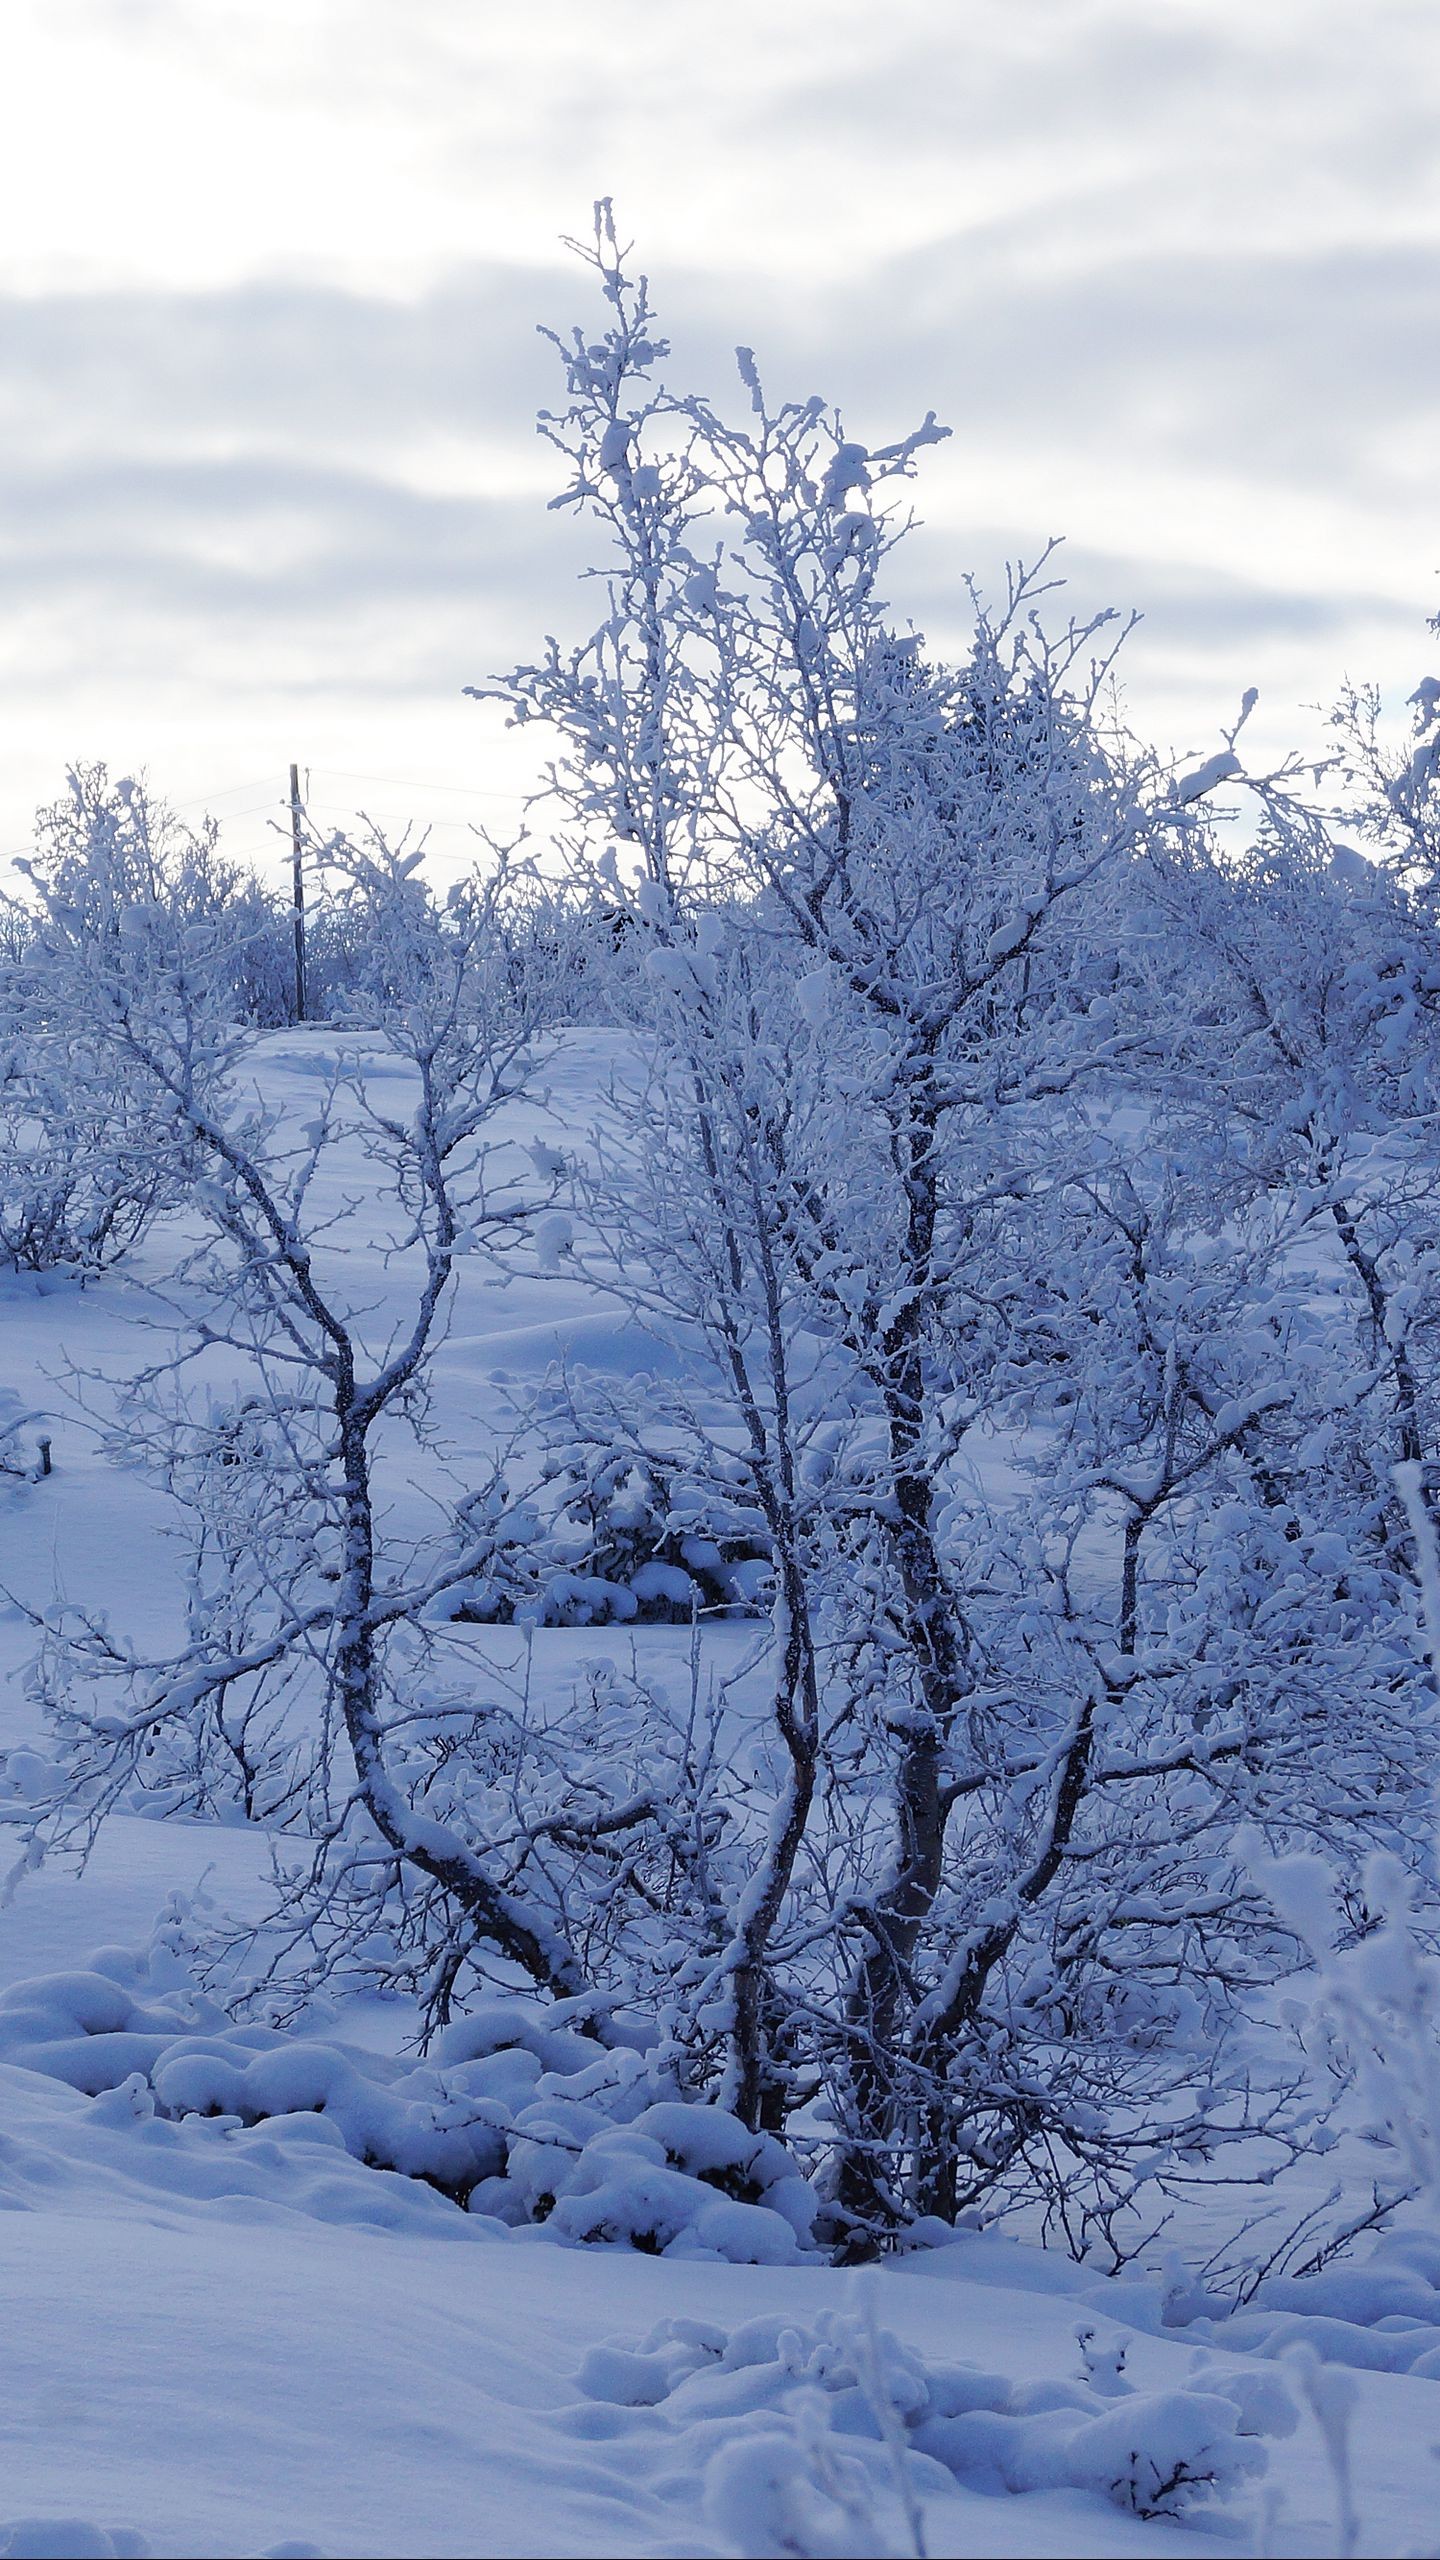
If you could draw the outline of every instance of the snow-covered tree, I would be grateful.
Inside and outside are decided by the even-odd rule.
[[[405,1986],[447,2036],[486,1987],[523,1981],[608,2052],[596,2082],[488,2174],[497,2208],[657,2247],[692,2211],[603,2148],[654,2097],[657,2177],[742,2178],[747,2212],[806,2164],[840,2255],[866,2255],[924,2216],[1037,2207],[1072,2246],[1133,2246],[1147,2191],[1202,2177],[1237,2139],[1266,2179],[1314,2124],[1309,2083],[1246,2042],[1256,1995],[1308,1959],[1260,1871],[1322,1844],[1359,1928],[1377,1854],[1421,1875],[1434,1683],[1415,1642],[1415,1533],[1392,1469],[1432,1502],[1434,1071],[1428,913],[1413,878],[1348,870],[1284,773],[1248,783],[1236,741],[1175,780],[1112,716],[1109,625],[1056,622],[1049,554],[974,621],[954,666],[893,626],[879,587],[933,423],[868,446],[817,400],[772,405],[745,350],[739,419],[659,380],[667,352],[602,206],[590,257],[605,325],[558,340],[566,402],[541,423],[608,546],[598,628],[492,689],[555,741],[549,791],[573,864],[559,896],[501,861],[436,904],[411,843],[319,844],[347,1031],[308,1122],[249,1098],[232,915],[128,890],[98,917],[51,878],[30,967],[48,1033],[75,1041],[74,1095],[121,1077],[164,1163],[184,1163],[203,1236],[175,1276],[181,1347],[161,1350],[127,1403],[126,1444],[182,1501],[195,1533],[184,1638],[148,1661],[81,1610],[54,1626],[40,1671],[63,1759],[39,1831],[75,1842],[118,1801],[238,1811],[303,1840],[266,1986],[291,2001],[347,1965]],[[388,1514],[398,1450],[431,1431],[427,1386],[465,1250],[580,1277],[657,1341],[649,1371],[550,1377],[422,1529]],[[692,1624],[688,1698],[603,1664],[548,1683],[538,1634],[512,1690],[464,1648],[476,1619],[535,1629],[649,1615]],[[595,1127],[558,1149],[505,1136],[557,1023],[582,1000],[618,1033]],[[347,1163],[386,1209],[384,1290],[367,1312]],[[1233,782],[1254,792],[1256,841],[1238,858],[1208,826],[1210,794]],[[705,1622],[723,1612],[752,1622],[743,1684],[708,1677]]]
[[[176,1274],[189,1312],[180,1344],[137,1381],[124,1422],[128,1454],[147,1453],[198,1524],[186,1641],[168,1659],[140,1659],[81,1609],[64,1614],[42,1669],[65,1750],[64,1784],[40,1816],[60,1839],[80,1836],[157,1765],[166,1787],[211,1783],[217,1765],[248,1791],[263,1776],[272,1814],[295,1799],[295,1759],[256,1773],[248,1759],[278,1688],[318,1685],[323,1729],[305,1810],[326,1825],[341,1867],[375,1861],[432,1885],[465,1930],[488,1939],[554,1993],[588,1993],[584,1969],[540,1907],[510,1893],[470,1837],[414,1801],[389,1729],[412,1705],[401,1660],[427,1604],[468,1568],[385,1541],[375,1477],[388,1436],[424,1426],[426,1367],[442,1334],[457,1259],[469,1250],[498,1250],[533,1214],[534,1179],[490,1144],[490,1123],[525,1084],[549,1025],[543,972],[514,973],[499,922],[509,888],[504,865],[439,909],[415,876],[415,860],[374,843],[351,854],[332,846],[372,904],[373,946],[389,963],[365,1013],[380,1051],[404,1071],[404,1101],[367,1084],[365,1034],[316,1099],[315,1117],[296,1133],[247,1098],[242,1076],[248,1035],[229,1018],[226,931],[182,924],[150,904],[126,911],[115,936],[95,936],[53,916],[46,991],[56,1026],[85,1024],[108,1071],[119,1070],[192,1157],[203,1240]],[[345,1207],[331,1196],[332,1155],[345,1137],[359,1145],[393,1221],[387,1247],[405,1274],[405,1299],[391,1321],[368,1322],[347,1266]]]
[[[792,2101],[820,2074],[839,2133],[836,2215],[858,2245],[916,2206],[947,2210],[1037,2153],[1116,2159],[1115,2129],[1149,2069],[1145,2146],[1165,2116],[1179,2145],[1187,2063],[1128,2069],[1123,2048],[1161,2047],[1187,2003],[1210,2043],[1229,1996],[1279,1957],[1269,1917],[1240,1895],[1227,1842],[1242,1768],[1280,1828],[1295,1820],[1293,1753],[1349,1735],[1324,1803],[1335,1822],[1405,1806],[1392,1697],[1406,1598],[1383,1570],[1359,1619],[1325,1577],[1363,1529],[1268,1418],[1303,1408],[1288,1193],[1268,1226],[1224,1230],[1257,1197],[1184,1117],[1195,986],[1150,961],[1159,883],[1185,871],[1210,789],[1240,770],[1234,745],[1176,786],[1107,726],[1099,626],[1043,631],[1044,574],[1021,575],[952,671],[889,626],[876,579],[903,526],[890,498],[937,427],[871,449],[815,400],[772,408],[743,349],[744,421],[656,381],[666,349],[602,206],[590,259],[609,308],[604,335],[558,339],[568,404],[541,424],[569,465],[564,497],[607,530],[606,618],[580,647],[516,672],[505,698],[561,738],[550,785],[630,921],[652,1062],[611,1198],[589,1212],[625,1225],[632,1296],[703,1349],[731,1418],[703,1432],[715,1497],[747,1444],[773,1470],[783,1432],[796,1494],[782,1526],[758,1503],[784,1603],[775,1660],[802,1627],[816,1700],[798,1752],[783,1678],[763,1972],[774,2053],[751,2062],[743,2106],[790,2056]],[[1023,1505],[972,1485],[987,1455],[1036,1468],[1046,1489]],[[1234,2095],[1215,2080],[1182,2140],[1208,2150]],[[1226,932],[1253,943],[1261,922],[1210,864]],[[1300,1465],[1319,1517],[1279,1519],[1275,1480]],[[1250,1562],[1228,1581],[1204,1559],[1237,1537]],[[1192,979],[1225,970],[1188,918]],[[1217,1939],[1254,1919],[1252,1953],[1221,1959]],[[1126,1160],[1156,1147],[1153,1180]]]

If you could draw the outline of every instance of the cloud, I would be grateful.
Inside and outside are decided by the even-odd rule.
[[[1439,550],[1430,495],[1440,402],[1440,175],[1432,135],[1440,14],[1405,0],[1371,0],[1363,39],[1342,0],[1034,0],[1003,10],[986,0],[835,0],[823,14],[735,0],[724,15],[696,0],[534,0],[525,14],[418,0],[88,0],[15,0],[9,54],[33,75],[0,174],[13,195],[0,314],[0,536],[9,564],[8,680],[26,699],[26,736],[83,750],[123,697],[127,718],[223,770],[237,719],[283,724],[287,700],[392,711],[398,739],[475,677],[586,616],[571,526],[544,513],[554,471],[530,424],[555,375],[534,323],[583,314],[588,295],[555,244],[606,190],[637,237],[685,378],[724,393],[736,337],[755,342],[776,392],[833,393],[857,434],[893,433],[933,405],[956,429],[918,487],[926,527],[897,576],[897,601],[952,646],[965,627],[964,574],[1065,531],[1077,595],[1145,610],[1131,663],[1142,711],[1196,729],[1255,667],[1282,704],[1324,696],[1343,671],[1409,674]]]
[[[573,526],[519,501],[426,493],[363,473],[241,458],[213,463],[81,464],[57,471],[0,477],[0,514],[15,530],[0,551],[14,626],[29,618],[64,635],[61,655],[22,642],[7,673],[10,689],[92,684],[123,662],[128,679],[235,693],[330,686],[381,694],[458,694],[464,682],[489,674],[518,632],[529,637],[536,593],[555,601],[569,592],[582,561]]]
[[[533,270],[470,266],[413,300],[278,277],[205,292],[146,290],[10,295],[0,302],[0,417],[12,450],[171,454],[260,450],[370,456],[457,431],[484,445],[499,431],[517,447],[530,445],[532,412],[553,374],[536,335],[536,318],[555,293],[554,279]]]
[[[1440,418],[1440,269],[1426,248],[1366,246],[1223,256],[1201,248],[1185,253],[1130,252],[1085,271],[1027,271],[1024,240],[1002,232],[978,243],[953,238],[886,265],[859,298],[860,333],[886,383],[942,380],[962,418],[977,417],[1058,457],[1103,437],[1121,471],[1128,470],[1135,441],[1160,440],[1186,468],[1219,466],[1239,481],[1277,473],[1344,488],[1363,473],[1366,494],[1382,506],[1403,481],[1417,496],[1423,482],[1396,450],[1396,427],[1414,424],[1430,443]]]
[[[800,282],[841,277],[857,262],[1001,211],[1048,210],[1059,238],[1132,246],[1135,202],[1154,248],[1208,232],[1237,246],[1370,235],[1436,212],[1431,102],[1440,65],[1440,20],[1415,0],[1369,0],[1362,41],[1348,0],[1030,0],[1005,9],[988,0],[831,0],[823,13],[755,0],[669,0],[532,0],[524,12],[419,0],[163,0],[10,0],[6,53],[30,112],[14,118],[0,184],[14,190],[3,255],[46,284],[84,272],[210,283],[280,268],[425,280],[462,259],[553,258],[556,233],[583,225],[590,197],[610,191],[660,259]]]

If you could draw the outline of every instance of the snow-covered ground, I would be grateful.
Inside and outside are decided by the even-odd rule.
[[[330,2003],[285,2040],[263,2028],[231,2047],[187,1985],[185,1906],[256,1917],[268,1893],[268,1842],[244,1826],[116,1814],[82,1876],[48,1866],[22,1877],[0,1914],[0,2553],[319,2554],[1074,2554],[1424,2552],[1440,2548],[1440,2249],[1414,2239],[1223,2323],[1157,2272],[1115,2279],[1011,2240],[973,2232],[857,2276],[815,2262],[735,2264],[712,2252],[655,2257],[466,2213],[403,2166],[418,2123],[444,2131],[443,2103],[404,2050],[413,2021],[399,2002]],[[13,1779],[44,1738],[21,1675],[35,1640],[27,1610],[81,1595],[138,1640],[163,1642],[180,1623],[173,1516],[160,1492],[102,1451],[65,1383],[69,1367],[115,1377],[155,1348],[141,1324],[176,1244],[163,1231],[122,1271],[90,1285],[3,1282],[6,1382],[47,1421],[55,1472],[36,1485],[3,1488],[0,1740]],[[435,1379],[442,1465],[481,1470],[512,1379],[534,1379],[567,1348],[622,1374],[654,1364],[657,1348],[568,1278],[499,1279],[479,1257],[468,1262]],[[634,1659],[662,1687],[689,1679],[686,1629],[537,1633],[538,1677],[562,1684],[584,1658]],[[520,1140],[583,1130],[608,1059],[604,1036],[574,1036],[542,1102],[514,1115]],[[266,1098],[299,1111],[335,1045],[320,1030],[263,1044]],[[404,1274],[377,1237],[352,1252],[352,1285],[379,1334]],[[236,2070],[294,2068],[312,2080],[258,2123],[224,2100]],[[184,2069],[216,2112],[156,2115],[145,2074]],[[1173,2518],[1165,2465],[1215,2472],[1216,2494]],[[419,1461],[391,1495],[396,1521],[426,1518],[437,1485]],[[525,1641],[509,1628],[461,1633],[491,1663],[521,1665]],[[708,1670],[732,1675],[750,1639],[733,1625],[708,1636]],[[1336,2446],[1352,2453],[1359,2540],[1347,2545]],[[336,1166],[336,1206],[356,1176]]]

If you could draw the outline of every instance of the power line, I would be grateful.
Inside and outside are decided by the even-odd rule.
[[[533,796],[529,793],[493,790],[485,786],[460,786],[436,782],[423,782],[405,778],[362,773],[336,768],[313,768],[316,774],[327,774],[333,779],[379,783],[384,787],[428,793],[438,792],[451,796],[462,796],[474,800],[505,800],[523,804]]]
[[[272,806],[278,811],[288,807],[288,794],[267,775],[203,791],[166,804],[178,815],[199,808],[231,825]],[[482,806],[499,801],[523,807],[535,797],[534,793],[493,790],[484,785],[465,786],[356,772],[339,768],[312,768],[313,776],[331,781],[370,782],[398,790],[463,797]],[[423,823],[432,828],[473,830],[475,822],[444,816],[418,821],[413,810],[379,810],[365,813],[392,823]],[[38,853],[38,844],[33,838],[0,855],[0,861],[9,865]],[[265,794],[250,807],[215,809],[215,803],[252,791]]]
[[[238,792],[262,789],[274,789],[273,779],[267,775],[220,789],[204,791],[188,798],[184,801],[168,804],[178,812],[203,805],[208,805],[219,799],[227,798]],[[282,802],[284,794],[277,792],[277,803]],[[242,812],[233,812],[229,814],[246,814]]]
[[[477,822],[457,817],[445,816],[425,818],[414,810],[367,809],[353,813],[371,819],[378,819],[397,824],[418,825],[470,832],[475,832]],[[313,813],[324,799],[335,805],[330,795],[320,795],[319,802],[313,793],[306,805]]]

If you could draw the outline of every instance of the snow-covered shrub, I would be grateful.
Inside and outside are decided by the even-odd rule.
[[[41,1029],[13,1040],[0,1066],[0,1268],[32,1273],[99,1270],[134,1247],[160,1212],[175,1201],[183,1185],[183,1165],[166,1126],[129,1079],[106,1074],[92,1047],[61,1042]]]
[[[163,919],[176,935],[223,948],[222,994],[230,1019],[261,1025],[281,1024],[293,1018],[294,982],[291,914],[287,904],[244,867],[223,855],[218,823],[208,816],[196,828],[185,823],[150,787],[145,776],[112,778],[103,763],[73,767],[63,797],[36,813],[36,854],[17,863],[37,903],[14,909],[13,956],[21,971],[41,956],[51,927],[92,948],[115,942],[139,914]]]
[[[490,1999],[439,2035],[426,2062],[408,2063],[256,2023],[237,2024],[193,1982],[172,1926],[145,1959],[110,1951],[86,1970],[35,1978],[0,1992],[0,2061],[35,2071],[96,2099],[129,2092],[129,2113],[252,2127],[318,2116],[356,2162],[431,2186],[472,2212],[571,2245],[615,2245],[650,2253],[755,2264],[791,2264],[810,2243],[816,2200],[784,2147],[715,2109],[654,2100],[654,2075],[641,2051],[609,2048],[517,1999]]]
[[[576,2242],[621,2245],[665,2256],[715,2255],[741,2263],[779,2264],[792,2262],[811,2241],[817,2201],[782,2144],[748,2130],[724,2110],[670,2101],[643,2105],[622,2125],[603,2123],[574,2146],[583,2122],[559,2085],[552,2098],[520,2113],[504,2184],[558,2237]],[[479,2200],[487,2210],[503,2209],[498,2191],[488,2188]]]
[[[915,2442],[972,2485],[1018,2492],[1074,2487],[1092,2490],[1138,2516],[1179,2515],[1214,2493],[1221,2495],[1264,2470],[1264,2457],[1234,2400],[1214,2392],[1133,2393],[1100,2405],[1075,2395],[1062,2406],[1039,2406],[1040,2395],[1007,2394],[1008,2406],[947,2411],[942,2382],[933,2414],[916,2430]]]
[[[309,2041],[260,2025],[238,2026],[193,1987],[164,1989],[94,1970],[34,1979],[0,1995],[0,2059],[57,2079],[93,2098],[143,2088],[150,2111],[170,2120],[216,2119],[220,2128],[284,2123],[288,2119],[322,2116],[343,2148],[365,2165],[423,2181],[460,2203],[504,2162],[509,2111],[491,2092],[482,2061],[451,2074]],[[514,2078],[503,2070],[491,2076],[509,2088]]]
[[[0,986],[0,1267],[32,1272],[98,1270],[135,1246],[156,1218],[188,1190],[197,1168],[192,1136],[170,1095],[119,1053],[113,1030],[148,1005],[168,1004],[171,1038],[186,1059],[193,1103],[209,1103],[216,1039],[200,1034],[201,1017],[233,1027],[245,1014],[236,978],[256,929],[241,874],[218,857],[214,825],[188,831],[137,781],[111,783],[103,766],[72,771],[67,798],[39,815],[36,858],[21,864],[35,894],[24,935]]]
[[[455,1620],[573,1626],[609,1623],[686,1623],[697,1611],[710,1617],[758,1614],[771,1576],[763,1523],[737,1501],[723,1506],[679,1464],[641,1457],[633,1446],[558,1439],[544,1452],[533,1486],[519,1493],[498,1486],[459,1505],[457,1527],[466,1547],[488,1546],[482,1569],[446,1597],[446,1610]],[[584,1377],[572,1377],[538,1396],[526,1420],[546,1438],[575,1415],[576,1401],[587,1395]],[[637,1404],[644,1398],[644,1381],[630,1391]]]
[[[702,2512],[724,2549],[753,2560],[868,2560],[908,2560],[922,2546],[907,2532],[882,2461],[850,2448],[828,2423],[829,2413],[820,2395],[796,2389],[785,2409],[762,2414],[741,2436],[730,2436],[704,2461]]]
[[[1350,2088],[1365,2136],[1387,2162],[1387,2173],[1375,2181],[1376,2220],[1383,2207],[1416,2197],[1430,2223],[1440,2207],[1440,1965],[1434,1924],[1421,1912],[1415,1877],[1392,1851],[1376,1850],[1360,1878],[1361,1928],[1355,1932],[1332,1863],[1313,1853],[1275,1859],[1253,1835],[1248,1844],[1255,1879],[1311,1958],[1313,1981],[1299,1984],[1286,2009],[1316,2086],[1333,2103],[1336,2086]],[[1316,2275],[1316,2308],[1329,2309],[1328,2292],[1374,2289],[1365,2269]]]
[[[628,2127],[601,2134],[588,2142],[550,2217],[557,2237],[583,2244],[620,2245],[651,2255],[671,2257],[714,2256],[742,2263],[784,2264],[798,2255],[794,2232],[783,2218],[766,2209],[707,2192],[703,2184],[669,2167],[663,2146]]]
[[[0,1386],[0,1477],[32,1479],[46,1472],[48,1440],[43,1417],[26,1407],[11,1389]]]
[[[632,2348],[615,2341],[590,2351],[579,2376],[590,2396],[636,2408],[659,2408],[682,2442],[689,2429],[704,2468],[706,2508],[740,2551],[823,2553],[882,2547],[823,2538],[836,2530],[834,2486],[817,2502],[803,2448],[819,2428],[858,2500],[861,2484],[880,2508],[901,2506],[912,2529],[926,2493],[956,2480],[973,2490],[1014,2494],[1068,2488],[1088,2491],[1139,2517],[1175,2517],[1244,2485],[1267,2467],[1261,2434],[1290,2432],[1296,2415],[1284,2392],[1273,2383],[1261,2406],[1217,2371],[1205,2389],[1102,2394],[1082,2384],[1013,2384],[999,2372],[927,2360],[862,2315],[836,2311],[808,2326],[770,2314],[730,2331],[693,2320],[666,2320]],[[760,2499],[741,2521],[740,2491]],[[743,2448],[765,2443],[765,2460],[747,2458]],[[789,2443],[788,2468],[771,2437]]]

